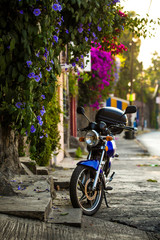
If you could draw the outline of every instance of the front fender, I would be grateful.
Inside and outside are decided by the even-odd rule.
[[[90,167],[96,170],[97,172],[99,165],[99,161],[97,160],[84,160],[86,161],[81,161],[77,163],[77,165],[81,165]]]

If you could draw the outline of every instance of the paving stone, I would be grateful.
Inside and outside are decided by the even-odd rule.
[[[18,194],[18,196],[8,197],[1,196],[0,199],[0,211],[1,213],[5,213],[17,216],[20,216],[44,220],[47,218],[52,206],[52,201],[55,197],[55,192],[54,188],[53,179],[52,177],[35,175],[31,176],[26,175],[23,175],[19,176],[14,176],[14,177],[10,182],[12,186],[14,191]]]
[[[81,227],[82,217],[82,210],[79,208],[75,209],[75,208],[68,206],[64,206],[66,207],[52,207],[52,210],[47,220],[48,223],[61,224],[68,225],[72,226]]]
[[[52,202],[51,198],[43,198],[41,199],[40,197],[36,199],[32,197],[25,198],[23,197],[5,197],[1,196],[0,199],[0,211],[1,213],[5,213],[11,215],[23,217],[32,218],[46,221],[47,218],[49,214],[50,210],[52,206]]]
[[[37,165],[35,160],[31,160],[30,157],[20,157],[19,159],[21,163],[23,163],[33,174],[37,174]]]
[[[40,175],[48,175],[49,173],[48,174],[48,169],[45,167],[37,166],[37,174]]]

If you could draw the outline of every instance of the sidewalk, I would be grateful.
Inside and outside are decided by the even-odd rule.
[[[56,198],[53,199],[50,214],[47,209],[47,215],[40,214],[40,218],[34,220],[29,217],[25,218],[19,217],[13,213],[4,214],[0,214],[0,239],[13,240],[27,239],[28,240],[36,239],[40,240],[47,239],[64,239],[68,240],[72,239],[81,240],[101,239],[118,240],[147,240],[160,239],[160,205],[159,201],[160,197],[159,189],[160,175],[160,159],[148,155],[146,150],[136,139],[132,140],[127,140],[120,136],[116,136],[117,152],[120,158],[114,158],[112,162],[112,171],[117,172],[111,184],[113,191],[108,194],[108,201],[111,208],[106,208],[104,201],[99,211],[92,217],[83,216],[80,209],[73,209],[70,202],[69,193],[68,189],[71,175],[78,161],[72,158],[65,158],[54,170],[49,168],[49,177],[54,179]],[[31,199],[30,193],[33,199],[36,197],[36,208],[42,210],[42,202],[45,203],[46,195],[49,200],[48,191],[44,191],[49,187],[43,184],[44,178],[49,178],[45,176],[35,185],[32,179],[26,183],[29,183],[28,197],[23,195],[22,205]],[[6,206],[1,196],[1,205]],[[18,210],[22,206],[19,203]],[[12,202],[13,206],[16,203]],[[43,215],[43,220],[40,219]]]

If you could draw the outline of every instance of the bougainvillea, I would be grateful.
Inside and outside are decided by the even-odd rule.
[[[117,81],[118,80],[119,70],[119,62],[115,56],[116,55],[122,53],[122,52],[127,50],[127,48],[122,44],[116,44],[115,41],[110,46],[111,51],[104,51],[105,48],[100,45],[101,44],[94,43],[95,47],[91,47],[91,78],[88,82],[87,80],[87,86],[84,87],[89,89],[87,90],[93,93],[91,95],[87,94],[90,97],[88,102],[90,107],[97,108],[97,109],[101,106],[101,102],[105,100],[106,99],[110,89],[108,85],[113,85],[113,81]],[[86,84],[86,81],[84,81],[84,76],[81,75],[81,76],[77,79],[83,83],[79,83],[80,87],[82,84]],[[86,91],[81,91],[82,97],[81,95],[80,99],[85,99],[83,94],[83,92],[86,96]],[[106,43],[107,45],[107,40]]]
[[[104,89],[104,87],[109,85],[109,83],[111,75],[111,71],[113,63],[113,59],[111,53],[112,52],[106,52],[93,47],[91,49],[91,61],[92,77],[97,78],[99,84],[96,86],[100,89]]]

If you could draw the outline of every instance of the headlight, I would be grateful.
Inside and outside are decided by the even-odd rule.
[[[92,146],[92,147],[97,145],[99,141],[99,137],[98,133],[94,130],[89,131],[87,132],[85,137],[85,141],[87,145]]]

